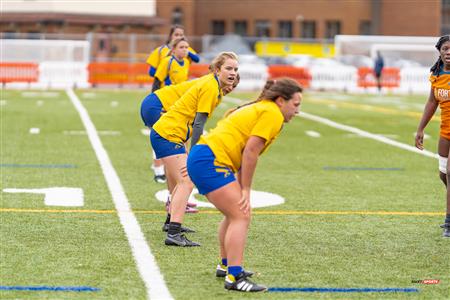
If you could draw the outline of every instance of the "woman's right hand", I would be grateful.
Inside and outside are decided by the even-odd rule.
[[[241,198],[239,202],[239,207],[242,212],[246,215],[249,213],[250,207],[250,191],[244,190],[242,190],[242,194]]]
[[[422,131],[418,131],[416,134],[415,139],[415,145],[418,149],[423,150],[424,148],[423,144],[424,134],[423,129]]]

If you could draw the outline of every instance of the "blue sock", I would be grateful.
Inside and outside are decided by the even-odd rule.
[[[243,270],[242,266],[228,266],[228,273],[234,276],[235,277],[243,271]]]
[[[229,265],[227,263],[227,258],[222,258],[221,260],[221,264],[225,266]]]

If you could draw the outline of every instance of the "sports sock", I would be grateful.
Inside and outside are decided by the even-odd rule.
[[[165,224],[170,224],[170,221],[171,215],[168,213],[166,217]]]
[[[450,214],[446,214],[445,223],[450,224]]]
[[[153,169],[156,176],[158,176],[165,175],[164,166],[165,165],[160,165],[162,166],[152,166]]]
[[[175,234],[181,233],[181,223],[174,222],[170,222],[168,232],[168,234],[174,235]]]
[[[230,274],[234,276],[235,277],[240,274],[243,270],[242,266],[228,266],[228,274]]]
[[[223,266],[227,266],[228,265],[227,262],[227,258],[223,258],[221,259],[221,263]]]

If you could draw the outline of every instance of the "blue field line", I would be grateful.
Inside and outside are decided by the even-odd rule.
[[[341,166],[335,167],[326,166],[322,168],[324,169],[322,170],[348,171],[403,171],[406,169],[402,168],[398,168],[394,167],[390,168],[372,167],[347,167]]]
[[[0,286],[0,290],[15,291],[54,291],[75,292],[92,292],[101,291],[99,290],[101,289],[92,287],[84,286]]]
[[[318,288],[310,287],[300,288],[278,287],[272,287],[268,289],[268,292],[302,292],[333,293],[360,293],[381,292],[379,293],[388,292],[419,292],[419,289],[415,288]]]
[[[0,164],[0,167],[5,168],[77,168],[77,166],[76,165],[68,164],[24,164]]]

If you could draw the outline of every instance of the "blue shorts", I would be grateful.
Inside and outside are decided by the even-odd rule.
[[[200,194],[205,195],[226,185],[236,180],[234,173],[229,168],[221,166],[214,165],[215,156],[211,149],[206,145],[195,145],[191,150],[188,156],[187,165],[188,173],[192,181],[196,186]]]
[[[172,155],[185,154],[186,152],[185,145],[182,143],[177,143],[171,142],[168,140],[160,136],[155,130],[151,130],[150,136],[150,140],[157,159],[164,158]]]
[[[151,127],[158,121],[164,111],[163,108],[162,104],[160,100],[156,94],[152,93],[148,95],[147,95],[145,99],[142,101],[140,113],[141,113],[141,117],[143,121],[146,126]]]

